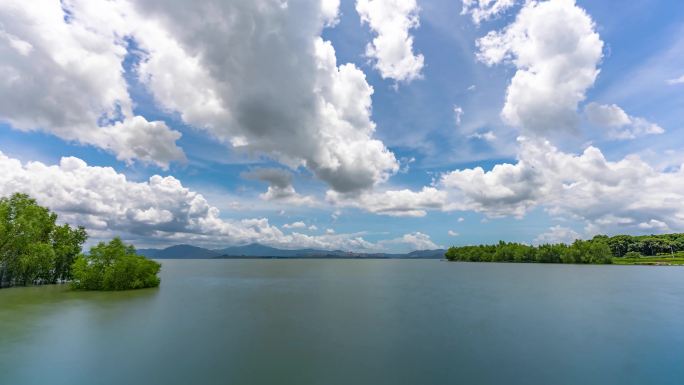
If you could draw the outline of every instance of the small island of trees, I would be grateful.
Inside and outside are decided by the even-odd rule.
[[[641,236],[619,235],[614,236],[598,235],[589,240],[577,240],[568,245],[563,243],[534,246],[519,243],[502,241],[494,245],[486,245],[450,247],[444,255],[450,261],[495,262],[526,262],[549,263],[596,264],[684,264],[684,234],[665,234],[663,235],[647,235]]]
[[[65,282],[70,282],[73,288],[88,290],[124,290],[159,286],[160,281],[157,275],[160,269],[160,264],[137,254],[133,246],[124,244],[118,237],[107,243],[102,242],[91,248],[89,254],[82,254],[82,246],[89,236],[83,227],[72,227],[68,224],[57,225],[57,215],[48,209],[37,204],[35,200],[25,194],[17,193],[9,197],[0,198],[0,287],[23,285],[50,284]]]

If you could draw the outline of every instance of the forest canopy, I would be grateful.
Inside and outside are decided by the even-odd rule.
[[[89,236],[83,227],[72,227],[68,224],[57,225],[57,215],[25,194],[16,193],[11,196],[0,198],[0,287],[7,286],[54,283],[72,281],[74,287],[91,290],[115,290],[159,286],[158,274],[160,267],[158,263],[137,255],[133,246],[123,244],[121,240],[116,238],[108,244],[101,243],[91,249],[88,255],[82,255],[82,247]]]
[[[0,286],[8,286],[47,283],[55,283],[72,279],[71,265],[81,251],[81,247],[88,237],[85,229],[81,227],[73,228],[67,224],[61,225],[56,224],[57,216],[48,209],[37,204],[35,200],[24,194],[15,194],[8,198],[0,198]]]
[[[73,266],[73,274],[72,287],[77,289],[94,290],[123,290],[145,288],[158,286],[161,280],[156,276],[162,266],[157,262],[136,254],[135,248],[131,245],[125,245],[118,236],[108,243],[102,242],[91,248],[89,255],[80,255],[76,260]]]
[[[452,247],[448,249],[445,255],[448,260],[455,261],[500,262],[576,263],[581,264],[607,264],[620,262],[622,258],[637,258],[664,255],[673,255],[684,250],[684,234],[665,234],[663,235],[645,235],[641,236],[619,235],[614,236],[598,235],[589,240],[577,240],[570,244],[544,244],[537,246],[532,246],[519,243],[505,242],[501,241],[494,245],[487,245]]]

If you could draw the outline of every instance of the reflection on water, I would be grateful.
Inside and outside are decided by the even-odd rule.
[[[122,292],[76,292],[63,285],[0,290],[0,384],[337,384],[679,384],[684,374],[684,268],[450,263],[441,261],[381,260],[175,260],[163,262],[161,288]]]

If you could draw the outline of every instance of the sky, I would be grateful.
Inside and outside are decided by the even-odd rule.
[[[35,0],[5,0],[0,3],[0,197],[23,191],[59,214],[60,221],[87,227],[91,244],[117,235],[139,247],[161,247],[183,243],[215,248],[257,242],[277,247],[401,252],[508,240],[527,243],[566,242],[599,234],[652,234],[684,231],[684,16],[684,2],[672,0],[637,0],[628,2],[567,0],[319,0]]]

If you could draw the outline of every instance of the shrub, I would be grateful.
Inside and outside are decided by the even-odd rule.
[[[90,290],[123,290],[156,287],[161,283],[157,275],[161,267],[159,263],[136,254],[135,248],[131,245],[125,245],[118,237],[107,243],[100,243],[92,248],[89,254],[79,256],[74,263],[72,268],[73,276],[72,286],[77,289]]]

